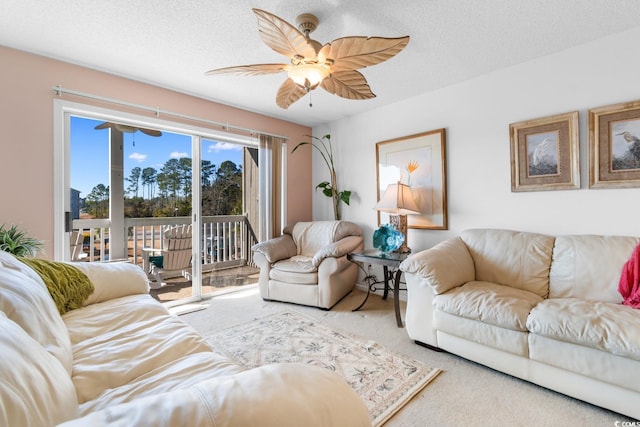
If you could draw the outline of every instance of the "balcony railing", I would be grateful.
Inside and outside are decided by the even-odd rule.
[[[209,216],[203,217],[200,235],[202,270],[208,271],[247,265],[255,267],[250,247],[258,241],[246,217],[242,215],[230,215],[228,216]],[[164,242],[163,238],[164,232],[174,226],[191,223],[191,217],[155,217],[151,218],[125,218],[124,225],[127,237],[125,250],[116,252],[127,254],[127,259],[137,265],[142,265],[143,248],[163,249]],[[78,219],[73,221],[74,231],[78,237],[75,246],[72,240],[72,259],[92,262],[113,260],[110,256],[109,237],[112,232],[110,219]]]

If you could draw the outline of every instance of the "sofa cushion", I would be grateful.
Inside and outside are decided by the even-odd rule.
[[[263,254],[269,263],[274,263],[277,261],[295,256],[297,253],[297,249],[292,237],[288,234],[284,234],[284,235],[258,243],[251,247],[253,251]]]
[[[540,335],[557,340],[593,348],[610,353],[640,361],[640,310],[617,304],[590,301],[573,298],[556,298],[546,300],[534,307],[527,321],[527,327],[531,333]]]
[[[434,313],[434,323],[437,329],[437,337],[438,343],[441,343],[445,334],[467,340],[471,342],[480,344],[524,357],[528,357],[529,352],[528,345],[528,339],[529,333],[495,326],[487,323],[450,314],[442,311],[436,310]]]
[[[542,297],[547,297],[549,290],[549,269],[553,247],[554,237],[541,234],[495,229],[472,229],[461,232],[461,237],[469,249],[475,265],[475,280],[500,284],[509,286],[531,292]]]
[[[550,298],[579,298],[614,303],[622,302],[622,298],[618,291],[618,285],[622,268],[631,255],[635,247],[640,241],[639,237],[616,236],[579,235],[569,235],[556,237],[553,253],[553,262],[550,273]]]
[[[153,369],[148,372],[121,386],[107,389],[94,399],[80,405],[80,414],[83,415],[119,404],[173,390],[186,389],[195,385],[202,381],[236,374],[245,370],[238,365],[222,355],[212,352],[202,352],[185,356]]]
[[[80,404],[93,399],[108,389],[122,386],[158,367],[168,364],[186,355],[212,351],[205,341],[188,325],[178,318],[171,315],[149,295],[134,295],[107,301],[82,308],[69,313],[64,318],[73,334],[73,380]],[[94,335],[87,334],[83,326],[86,323]],[[76,331],[87,339],[79,340],[75,337]]]
[[[297,254],[305,256],[312,257],[321,249],[347,236],[361,236],[361,229],[356,224],[346,221],[313,221],[311,222],[298,222],[292,227],[285,228],[285,233],[290,234],[295,242],[297,249]]]
[[[125,296],[139,294],[147,294],[149,291],[149,282],[148,278],[142,269],[137,265],[125,262],[115,262],[105,263],[93,262],[89,263],[85,262],[76,262],[71,264],[88,276],[94,287],[93,293],[83,302],[84,306]]]
[[[30,336],[60,361],[70,376],[72,368],[72,355],[70,339],[67,329],[56,308],[55,304],[44,283],[35,271],[8,253],[0,250],[0,311],[4,312],[8,318],[15,322]]]
[[[586,377],[599,380],[613,385],[635,391],[640,393],[640,373],[637,360],[615,355],[598,349],[578,345],[532,333],[528,334],[529,342],[529,355],[532,360]],[[612,399],[617,399],[616,395],[607,396]],[[634,402],[638,402],[636,396]],[[603,389],[599,386],[598,391]],[[579,386],[577,381],[575,386]]]
[[[76,417],[78,412],[78,405],[75,391],[68,372],[61,363],[17,324],[8,318],[4,313],[0,312],[0,348],[2,348],[2,363],[0,363],[0,405],[0,426],[51,426]]]
[[[434,305],[437,310],[461,317],[516,331],[527,331],[526,326],[527,318],[533,306],[542,301],[541,297],[530,292],[506,286],[485,282],[473,281],[434,297]]]
[[[417,275],[425,279],[427,283],[431,286],[435,294],[440,294],[460,285],[475,280],[475,271],[474,262],[464,241],[459,237],[455,237],[444,241],[429,249],[421,251],[410,256],[401,263],[400,268],[404,272]],[[455,269],[450,267],[455,265]]]
[[[269,278],[275,280],[288,283],[307,284],[318,284],[318,269],[312,265],[312,258],[303,256],[294,256],[292,258],[276,262],[272,267],[269,273]]]

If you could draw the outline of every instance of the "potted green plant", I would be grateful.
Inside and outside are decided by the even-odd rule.
[[[35,257],[39,251],[43,250],[44,243],[38,239],[28,236],[26,231],[22,231],[16,225],[12,225],[8,229],[3,223],[0,227],[0,250],[8,252],[16,256],[23,257]]]
[[[349,206],[351,191],[347,190],[341,191],[338,190],[337,178],[333,160],[333,154],[330,133],[320,138],[309,135],[312,141],[308,142],[300,142],[292,149],[292,154],[300,147],[306,145],[310,145],[320,153],[329,170],[330,176],[330,181],[323,181],[314,188],[320,188],[325,196],[332,198],[333,204],[334,216],[335,220],[340,220],[340,207],[339,205],[341,201]]]

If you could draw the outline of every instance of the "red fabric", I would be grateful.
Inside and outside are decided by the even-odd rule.
[[[634,308],[640,308],[640,243],[635,248],[630,258],[623,267],[618,289],[624,300],[622,304],[630,306]]]

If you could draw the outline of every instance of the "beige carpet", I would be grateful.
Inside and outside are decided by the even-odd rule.
[[[365,293],[358,290],[351,293],[330,311],[290,304],[262,301],[255,287],[244,291],[203,301],[207,309],[180,316],[203,335],[210,335],[236,325],[240,325],[284,310],[295,311],[318,320],[324,325],[374,341],[391,350],[398,352],[432,367],[438,367],[443,371],[426,387],[416,394],[414,398],[383,425],[387,427],[444,427],[559,426],[604,427],[615,426],[616,422],[633,421],[626,417],[565,396],[495,371],[447,353],[438,353],[417,345],[407,336],[405,329],[396,327],[392,298],[385,301],[375,295],[371,296],[361,311],[351,312],[364,298]]]
[[[311,317],[292,311],[281,311],[246,323],[228,328],[221,332],[206,336],[207,340],[217,352],[224,354],[246,369],[273,363],[300,363],[323,367],[337,373],[345,379],[366,404],[374,426],[380,426],[432,380],[441,371],[386,348],[375,342],[363,340],[354,335],[327,327]]]

